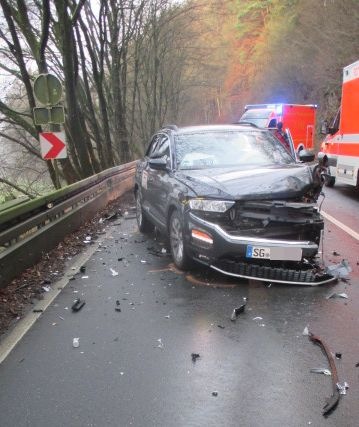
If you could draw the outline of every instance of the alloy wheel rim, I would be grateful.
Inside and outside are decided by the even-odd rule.
[[[183,257],[183,236],[181,223],[177,217],[174,217],[171,223],[171,228],[170,235],[172,251],[175,258],[177,262],[181,262]]]

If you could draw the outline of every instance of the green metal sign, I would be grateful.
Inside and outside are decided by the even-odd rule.
[[[34,83],[34,93],[37,100],[42,104],[48,106],[57,104],[61,100],[62,92],[62,85],[59,79],[55,76],[51,74],[40,74],[36,79]]]
[[[34,121],[35,125],[54,124],[61,124],[65,122],[64,110],[64,106],[55,106],[51,107],[36,107],[33,109]]]

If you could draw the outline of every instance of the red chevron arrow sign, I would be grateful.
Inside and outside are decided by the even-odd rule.
[[[65,132],[44,132],[40,134],[40,140],[41,152],[43,159],[47,160],[52,159],[59,159],[66,158],[67,156]]]

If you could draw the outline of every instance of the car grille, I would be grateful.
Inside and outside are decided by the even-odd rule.
[[[226,232],[234,236],[262,237],[263,238],[279,238],[285,240],[309,240],[318,244],[320,239],[320,233],[324,225],[323,220],[314,205],[299,202],[271,201],[237,201],[234,207],[224,214],[202,213],[199,215],[204,219],[216,223],[222,227]]]
[[[261,265],[254,263],[250,263],[226,259],[222,259],[214,263],[213,266],[229,274],[248,277],[255,279],[259,279],[267,281],[289,282],[306,283],[314,283],[325,280],[326,276],[330,279],[330,275],[319,274],[318,270],[307,265],[297,264],[302,267],[297,269],[293,268],[276,267]]]

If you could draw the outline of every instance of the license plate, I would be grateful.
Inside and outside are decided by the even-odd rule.
[[[302,249],[295,247],[260,247],[248,245],[246,251],[246,258],[254,258],[276,260],[289,261],[301,261],[302,257]]]
[[[271,249],[267,247],[259,247],[248,245],[247,248],[246,253],[246,257],[249,258],[253,258],[270,259],[270,253]]]

